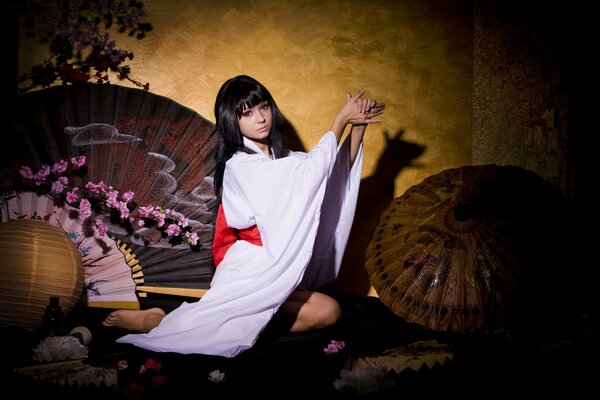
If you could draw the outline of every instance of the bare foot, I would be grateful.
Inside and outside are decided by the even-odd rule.
[[[102,323],[105,326],[112,326],[138,332],[148,332],[159,324],[166,314],[161,308],[151,308],[146,310],[117,310],[110,313]]]

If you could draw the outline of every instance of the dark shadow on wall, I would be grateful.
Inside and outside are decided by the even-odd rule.
[[[293,126],[288,120],[284,118],[283,129],[284,135],[286,142],[286,146],[289,150],[303,152],[307,151],[298,135],[296,130]]]
[[[380,217],[395,196],[395,180],[402,170],[408,167],[414,167],[413,161],[424,153],[426,146],[403,140],[404,130],[400,130],[393,136],[384,130],[386,145],[377,163],[374,173],[361,181],[354,222],[349,238],[340,273],[336,282],[332,287],[333,291],[346,294],[361,295],[366,295],[370,287],[369,279],[365,267],[365,252]]]

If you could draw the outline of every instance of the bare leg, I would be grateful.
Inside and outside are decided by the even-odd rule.
[[[151,308],[146,310],[117,310],[109,313],[107,317],[102,323],[105,326],[113,326],[137,332],[147,332],[159,325],[166,313],[160,308]]]
[[[312,329],[321,328],[332,325],[337,321],[341,314],[341,308],[336,300],[329,296],[319,292],[308,291],[304,290],[296,290],[292,294],[283,304],[277,312],[277,317],[283,324],[287,326],[290,332],[300,332]]]

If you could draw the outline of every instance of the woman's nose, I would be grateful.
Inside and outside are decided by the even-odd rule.
[[[256,114],[258,122],[261,123],[266,121],[265,117],[264,116],[262,111],[258,111]]]

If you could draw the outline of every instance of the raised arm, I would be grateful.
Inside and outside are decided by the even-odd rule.
[[[350,133],[350,147],[349,166],[351,169],[357,156],[364,136],[364,132],[366,131],[367,124],[357,125],[353,124]]]

